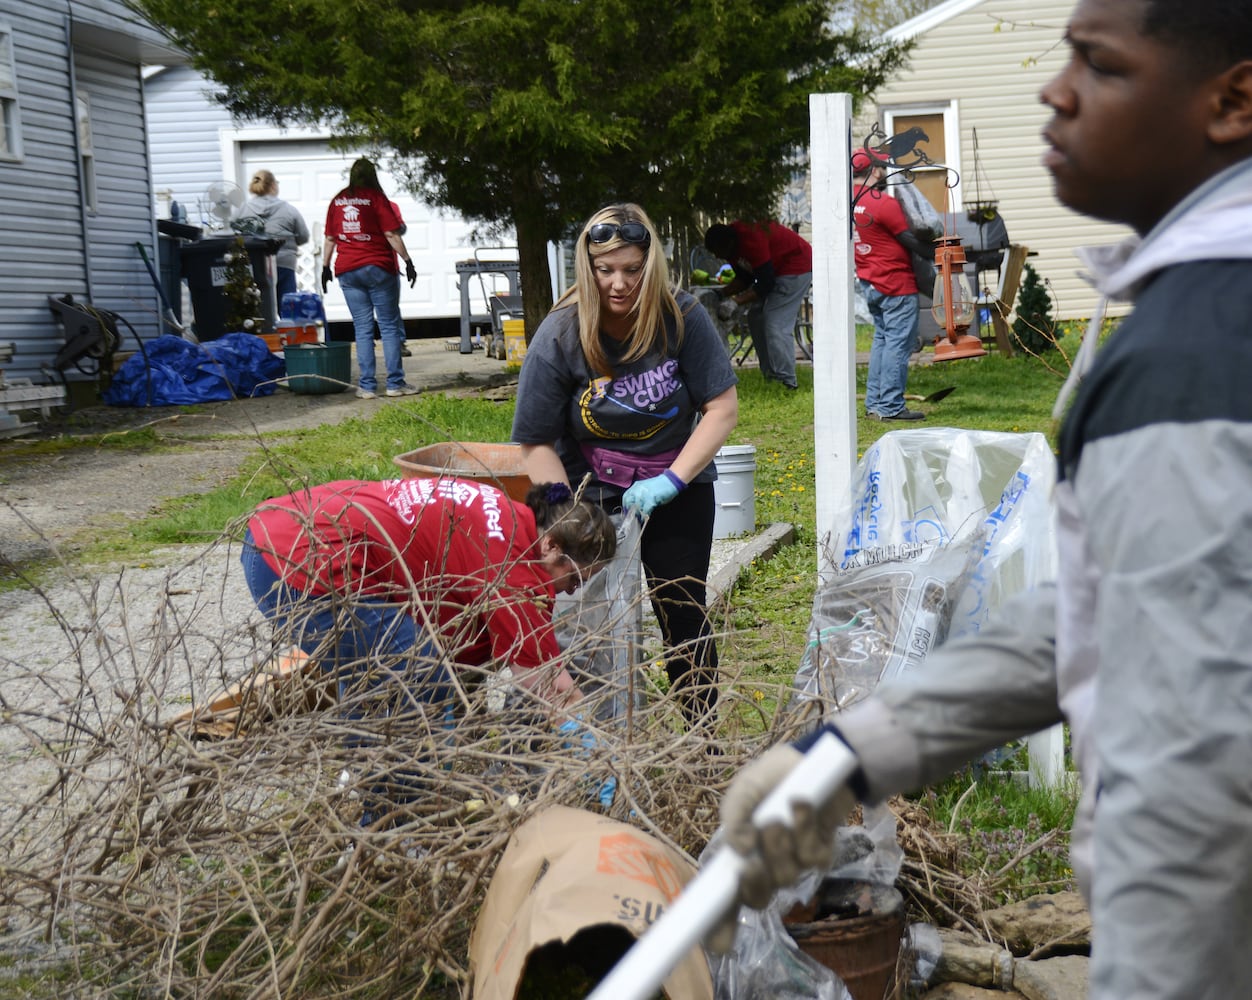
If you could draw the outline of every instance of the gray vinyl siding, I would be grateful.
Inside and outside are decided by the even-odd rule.
[[[159,334],[159,298],[135,243],[142,242],[151,260],[156,261],[152,205],[143,114],[139,67],[97,55],[78,53],[75,60],[78,91],[89,97],[96,169],[96,211],[86,214],[93,305],[120,314],[145,341]],[[137,348],[124,324],[120,331],[129,351]]]
[[[162,54],[171,61],[178,58],[155,30],[136,21],[119,0],[0,0],[0,22],[11,28],[20,110],[22,154],[20,161],[0,163],[0,244],[6,248],[0,274],[0,341],[14,341],[15,357],[4,369],[6,379],[29,378],[38,384],[49,380],[40,367],[50,363],[64,342],[63,330],[49,308],[46,296],[66,294],[123,315],[146,337],[156,334],[157,294],[133,245],[140,238],[151,246],[154,234],[139,68],[142,62]],[[83,208],[73,95],[76,83],[90,95],[99,211],[89,215]],[[135,349],[123,326],[124,349]]]
[[[21,118],[22,160],[0,166],[0,245],[5,246],[5,266],[0,268],[0,340],[15,343],[14,361],[4,367],[6,378],[26,377],[42,383],[38,366],[51,360],[61,341],[45,299],[48,293],[64,291],[86,296],[86,268],[69,95],[71,68],[64,11],[54,6],[30,3],[26,0],[0,0],[0,20],[11,28]]]
[[[149,133],[154,193],[169,190],[172,196],[186,211],[189,223],[200,225],[199,206],[208,185],[223,178],[220,130],[236,126],[231,116],[214,98],[214,85],[191,67],[177,66],[163,69],[145,80],[145,104]]]
[[[1127,228],[1085,218],[1057,203],[1050,177],[1040,162],[1045,148],[1041,135],[1051,113],[1038,99],[1042,88],[1064,64],[1069,52],[1061,40],[1074,0],[950,0],[892,33],[916,37],[908,67],[876,92],[873,107],[866,110],[871,118],[887,109],[954,101],[959,124],[960,146],[956,160],[962,172],[962,200],[974,200],[977,185],[983,198],[996,198],[1011,241],[1024,244],[1036,253],[1028,262],[1051,283],[1057,318],[1089,317],[1098,296],[1081,277],[1073,250],[1076,246],[1117,242],[1130,232]],[[978,145],[976,182],[974,139],[976,130]],[[919,35],[910,30],[910,25],[925,27]]]

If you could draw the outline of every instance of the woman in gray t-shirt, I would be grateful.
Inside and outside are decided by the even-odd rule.
[[[531,481],[580,483],[589,475],[585,496],[613,512],[633,507],[644,520],[641,556],[666,648],[666,669],[689,725],[713,725],[717,694],[717,654],[706,615],[706,590],[715,510],[713,457],[737,424],[737,379],[724,346],[707,313],[688,294],[671,290],[666,262],[653,224],[638,205],[608,205],[593,215],[578,236],[574,285],[556,304],[534,335],[521,371],[512,439],[523,445]]]

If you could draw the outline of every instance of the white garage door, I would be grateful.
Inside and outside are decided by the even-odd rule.
[[[268,168],[279,181],[279,196],[294,205],[304,217],[312,235],[309,243],[300,248],[296,279],[301,289],[316,290],[320,273],[325,214],[331,198],[346,184],[349,169],[357,154],[335,152],[322,140],[242,140],[238,143],[239,179],[245,189],[254,169]],[[460,317],[461,307],[456,262],[475,257],[470,226],[456,214],[445,214],[401,190],[390,174],[380,168],[379,179],[391,199],[396,202],[408,227],[404,239],[419,275],[412,289],[402,280],[401,311],[406,319]],[[486,313],[485,293],[507,292],[506,280],[486,275],[481,283],[475,275],[469,278],[472,312]],[[341,292],[332,283],[324,298],[329,321],[348,321],[350,317]],[[485,257],[501,257],[501,253],[484,247],[480,252]]]

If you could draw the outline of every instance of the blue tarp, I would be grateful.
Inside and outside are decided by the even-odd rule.
[[[108,404],[117,406],[182,405],[272,394],[275,388],[273,380],[285,376],[285,364],[282,358],[271,353],[261,337],[243,332],[227,334],[218,339],[197,345],[172,335],[163,335],[145,343],[144,350],[129,357],[114,376],[102,399]]]

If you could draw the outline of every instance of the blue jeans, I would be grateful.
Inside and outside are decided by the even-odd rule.
[[[907,383],[909,359],[916,345],[919,331],[919,303],[917,293],[895,296],[885,295],[861,279],[860,284],[875,326],[866,385],[865,408],[867,412],[889,417],[905,409],[904,391]]]
[[[276,300],[281,305],[284,294],[295,294],[298,290],[296,272],[293,268],[278,266],[276,270]]]
[[[380,331],[387,373],[386,388],[401,388],[405,383],[402,353],[406,337],[399,307],[400,289],[400,276],[376,265],[368,265],[341,274],[337,277],[353,320],[360,389],[377,392],[373,335],[376,317]]]
[[[250,529],[245,535],[240,557],[246,582],[257,608],[273,623],[277,633],[287,635],[326,672],[334,675],[343,719],[350,723],[372,715],[393,716],[410,713],[419,706],[436,705],[438,714],[452,704],[453,687],[437,645],[417,627],[403,605],[360,597],[346,599],[333,595],[310,595],[285,585],[256,548]],[[366,794],[362,825],[368,825],[392,803],[412,801],[423,789],[415,773],[393,771],[389,776],[375,776]],[[378,743],[357,733],[344,737],[345,747],[359,748]]]
[[[761,301],[753,303],[748,312],[749,330],[762,375],[767,379],[778,381],[791,387],[796,387],[794,331],[800,308],[811,285],[812,277],[811,273],[778,277],[767,296]]]

